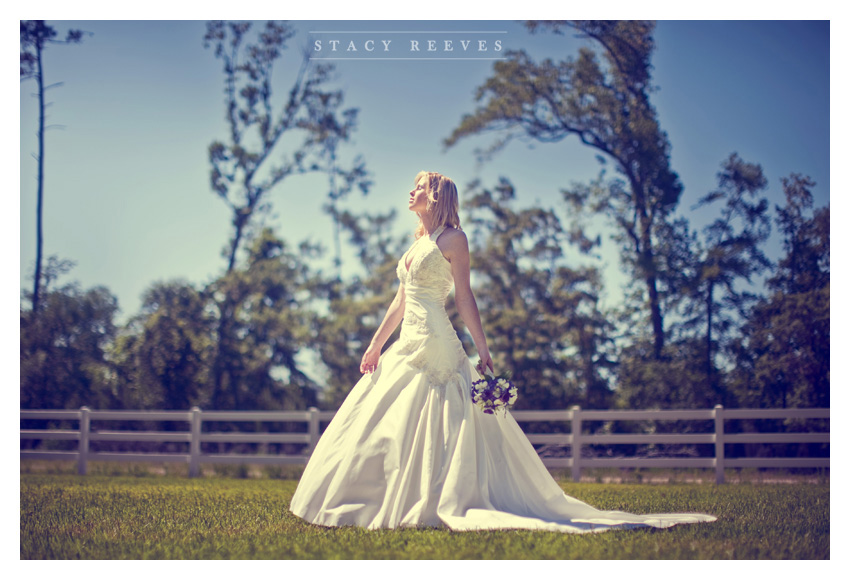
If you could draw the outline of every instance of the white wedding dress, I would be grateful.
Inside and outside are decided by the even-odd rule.
[[[399,340],[382,354],[375,372],[364,375],[345,400],[317,444],[291,501],[291,512],[309,522],[325,526],[353,525],[372,529],[411,526],[445,526],[453,530],[512,529],[546,530],[575,533],[598,532],[613,528],[643,526],[666,527],[676,524],[714,521],[716,517],[700,514],[665,514],[635,515],[618,511],[601,511],[565,494],[551,476],[513,417],[484,414],[470,399],[471,381],[479,376],[464,351],[443,306],[454,283],[449,264],[435,243],[442,229],[418,239],[398,263],[398,275],[405,291],[405,309]],[[409,269],[405,266],[408,255],[412,258]]]

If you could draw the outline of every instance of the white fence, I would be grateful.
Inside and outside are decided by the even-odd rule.
[[[320,424],[331,420],[336,411],[320,411],[315,408],[304,411],[202,411],[196,407],[189,411],[123,411],[93,410],[83,407],[79,410],[20,410],[20,420],[78,421],[78,429],[20,429],[21,440],[76,440],[78,444],[76,451],[20,450],[21,459],[75,460],[78,465],[78,473],[86,474],[88,461],[122,461],[183,462],[188,464],[190,477],[199,476],[201,464],[305,464],[320,435]],[[728,409],[718,406],[708,410],[583,410],[577,407],[566,410],[540,411],[513,411],[512,415],[519,423],[544,422],[570,422],[569,433],[527,433],[530,443],[570,447],[570,457],[542,457],[547,467],[570,468],[573,480],[580,480],[582,470],[592,468],[695,468],[714,469],[717,483],[723,483],[725,468],[829,468],[831,459],[820,457],[725,457],[726,444],[744,444],[829,443],[830,432],[821,430],[768,432],[726,432],[726,420],[829,420],[829,409]],[[596,434],[583,432],[583,423],[613,421],[713,421],[713,433],[648,433]],[[582,448],[592,446],[637,445],[698,445],[713,445],[714,457],[582,457]],[[225,453],[202,453],[201,443],[248,443],[253,444],[290,443],[305,444],[304,452],[298,455]],[[189,453],[94,452],[89,449],[92,441],[157,442],[181,442],[189,444]],[[203,422],[306,423],[307,432],[204,432]],[[189,423],[187,431],[111,431],[91,429],[91,421],[164,421]]]

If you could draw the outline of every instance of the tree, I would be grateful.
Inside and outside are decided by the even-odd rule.
[[[551,21],[526,25],[533,32],[543,28],[561,35],[565,29],[571,29],[600,46],[607,66],[603,68],[595,52],[582,47],[577,58],[555,63],[548,58],[537,64],[523,51],[507,51],[505,60],[494,63],[494,74],[477,90],[476,101],[487,101],[472,114],[465,115],[445,143],[448,148],[466,137],[490,131],[500,131],[501,135],[483,156],[492,155],[514,138],[523,137],[542,142],[557,142],[572,135],[613,162],[621,179],[579,192],[565,192],[567,199],[578,209],[587,208],[612,218],[623,236],[625,264],[644,285],[646,309],[653,335],[653,356],[660,359],[665,341],[665,334],[657,250],[659,230],[678,203],[682,190],[677,174],[670,169],[668,136],[660,129],[656,112],[650,102],[650,56],[654,47],[652,35],[654,23],[639,21]],[[574,238],[588,240],[582,229],[573,229]]]
[[[768,285],[772,290],[790,294],[804,293],[829,286],[830,276],[829,222],[830,214],[829,207],[813,209],[813,196],[810,190],[817,184],[810,178],[795,174],[782,179],[783,190],[786,198],[786,207],[776,207],[777,214],[776,223],[783,235],[783,244],[786,254],[778,263],[776,274],[768,281]],[[811,218],[804,215],[810,211],[812,212]]]
[[[502,179],[492,191],[473,184],[465,209],[469,212],[468,231],[471,241],[475,292],[489,346],[498,370],[511,370],[523,387],[523,393],[517,408],[563,408],[576,404],[591,408],[607,408],[613,399],[607,377],[612,367],[608,354],[611,345],[611,326],[599,309],[600,275],[593,267],[573,269],[563,263],[563,229],[554,211],[541,208],[513,209],[515,190],[508,180]]]
[[[743,330],[743,336],[735,343],[736,365],[733,375],[733,386],[742,404],[755,406],[810,407],[830,407],[830,293],[829,206],[813,209],[812,187],[816,184],[809,178],[793,174],[781,180],[787,201],[784,207],[777,207],[776,223],[783,236],[784,256],[777,264],[775,274],[766,282],[772,293],[755,305]]]
[[[315,403],[317,386],[303,370],[299,354],[313,346],[315,322],[315,302],[321,282],[306,264],[317,257],[317,248],[303,243],[295,252],[266,228],[252,241],[245,265],[225,274],[206,289],[216,326],[225,330],[213,335],[218,342],[211,370],[221,378],[212,383],[211,405],[216,409],[268,408],[283,409],[304,408]]]
[[[718,173],[718,189],[701,198],[694,208],[701,208],[717,202],[725,202],[718,217],[704,229],[690,291],[691,300],[686,308],[686,326],[705,328],[705,371],[708,381],[717,389],[715,367],[715,339],[725,339],[737,321],[744,320],[755,297],[752,293],[737,287],[739,279],[751,283],[753,277],[770,268],[771,263],[760,247],[770,235],[769,205],[766,198],[757,195],[768,186],[760,165],[746,163],[734,153],[722,165],[722,171]]]
[[[665,346],[664,355],[659,361],[652,356],[652,345],[649,341],[637,340],[626,346],[618,353],[617,380],[618,407],[629,409],[675,408],[684,409],[703,409],[727,403],[709,379],[704,362],[706,355],[705,341],[698,337],[672,337]]]
[[[118,310],[117,300],[104,286],[82,290],[77,283],[69,283],[55,289],[51,287],[54,281],[71,269],[71,262],[50,257],[42,273],[43,300],[39,312],[21,309],[20,316],[21,347],[20,352],[20,404],[22,408],[78,408],[82,405],[96,406],[100,404],[107,406],[112,402],[107,387],[110,370],[105,354],[114,339],[116,331],[114,317]],[[25,294],[25,298],[32,301],[32,296]]]
[[[321,171],[331,178],[330,200],[334,203],[356,186],[366,193],[369,188],[364,163],[357,157],[349,170],[340,169],[337,147],[349,139],[356,126],[357,109],[341,110],[343,93],[326,89],[333,68],[325,65],[314,65],[305,53],[294,82],[282,107],[275,113],[272,102],[272,71],[295,30],[286,23],[268,22],[253,44],[245,43],[252,24],[248,22],[230,23],[208,22],[204,42],[205,48],[214,47],[216,57],[223,62],[229,142],[215,141],[209,147],[212,189],[232,211],[233,234],[225,251],[228,275],[235,269],[240,248],[251,233],[254,218],[269,209],[268,195],[289,176]],[[239,339],[227,333],[236,326],[230,322],[239,306],[229,303],[225,292],[225,301],[218,303],[217,350],[212,369],[215,393],[222,393],[228,365],[225,350]],[[284,152],[284,143],[297,143],[301,142],[289,153]]]
[[[246,44],[246,38],[252,26],[251,22],[229,23],[215,21],[208,23],[204,41],[205,48],[215,46],[215,56],[223,62],[229,142],[215,141],[209,147],[212,189],[228,206],[232,213],[233,234],[227,250],[228,273],[235,267],[239,250],[256,214],[268,209],[267,195],[288,177],[309,172],[323,172],[342,179],[341,185],[329,193],[333,199],[339,199],[357,185],[364,193],[369,189],[364,162],[357,157],[349,170],[341,169],[336,158],[338,145],[349,140],[356,126],[357,109],[340,110],[343,102],[343,92],[326,89],[333,69],[326,65],[313,65],[305,53],[295,80],[279,113],[274,113],[272,101],[272,70],[295,31],[288,23],[267,22],[254,44]],[[283,153],[282,141],[295,142],[300,136],[301,142],[290,154]],[[274,163],[273,156],[280,152],[280,162]]]
[[[116,392],[124,406],[132,408],[187,409],[195,405],[205,406],[211,396],[209,385],[209,368],[212,355],[213,327],[206,296],[185,281],[158,282],[145,291],[140,313],[128,322],[125,328],[120,331],[110,354],[116,369]]]
[[[45,87],[44,80],[43,52],[49,44],[68,44],[81,42],[83,33],[79,30],[68,30],[65,40],[57,40],[57,31],[40,20],[30,21],[21,20],[20,25],[20,42],[21,46],[20,63],[20,80],[36,79],[38,90],[37,95],[39,103],[38,110],[39,114],[37,168],[36,252],[35,273],[33,277],[32,308],[33,312],[38,312],[41,295],[43,240],[43,228],[44,158],[45,122],[45,93],[48,89],[60,86],[61,82]]]

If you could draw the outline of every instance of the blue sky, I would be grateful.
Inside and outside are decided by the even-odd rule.
[[[123,318],[137,313],[142,292],[155,281],[181,278],[201,286],[223,271],[226,261],[220,254],[230,234],[228,209],[209,189],[207,148],[212,140],[226,137],[221,65],[203,45],[204,21],[47,21],[62,34],[70,27],[92,32],[80,46],[49,46],[45,58],[46,82],[64,84],[50,91],[49,123],[63,127],[49,130],[46,143],[45,252],[77,262],[69,278],[78,280],[84,288],[104,284],[118,297]],[[715,187],[720,163],[733,152],[764,167],[771,204],[783,203],[780,178],[796,171],[816,180],[816,205],[830,203],[830,26],[828,22],[772,21],[660,21],[656,29],[653,80],[659,89],[652,99],[672,145],[672,166],[686,186],[679,209],[697,224],[706,219],[689,210],[697,199]],[[492,60],[372,60],[334,60],[347,106],[360,108],[359,127],[347,154],[363,154],[375,184],[368,196],[352,196],[345,204],[353,210],[399,210],[398,232],[410,231],[415,220],[406,213],[406,195],[418,170],[436,170],[451,176],[461,188],[477,177],[488,187],[505,175],[516,185],[519,205],[559,205],[559,188],[597,175],[595,153],[572,139],[554,144],[514,144],[478,169],[472,150],[489,143],[489,138],[469,138],[445,153],[440,143],[474,106],[474,90],[490,75]],[[575,54],[581,43],[569,36],[531,35],[514,21],[296,21],[299,33],[276,73],[278,102],[291,82],[301,46],[311,46],[310,38],[330,39],[333,35],[310,35],[309,31],[339,31],[344,40],[392,39],[399,48],[413,38],[458,39],[457,31],[476,31],[490,42],[484,58],[499,57],[491,42],[498,37],[504,49],[525,49],[535,57],[561,59]],[[332,221],[320,210],[326,190],[324,179],[292,178],[270,196],[274,210],[269,223],[290,243],[309,238],[332,248]],[[35,221],[37,104],[33,80],[20,85],[20,285],[29,288],[35,253]],[[620,281],[613,243],[606,253],[610,303],[616,303]],[[768,249],[774,259],[781,251],[775,239]]]

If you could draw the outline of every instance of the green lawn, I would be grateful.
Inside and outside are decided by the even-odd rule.
[[[694,484],[645,485],[560,482],[565,492],[602,509],[618,509],[634,512],[704,512],[719,516],[714,523],[677,526],[662,530],[621,530],[585,535],[521,531],[453,532],[443,529],[412,529],[369,531],[357,528],[323,528],[307,524],[287,511],[296,480],[113,476],[21,473],[20,559],[634,559],[830,559],[829,483],[815,484],[734,485]]]

